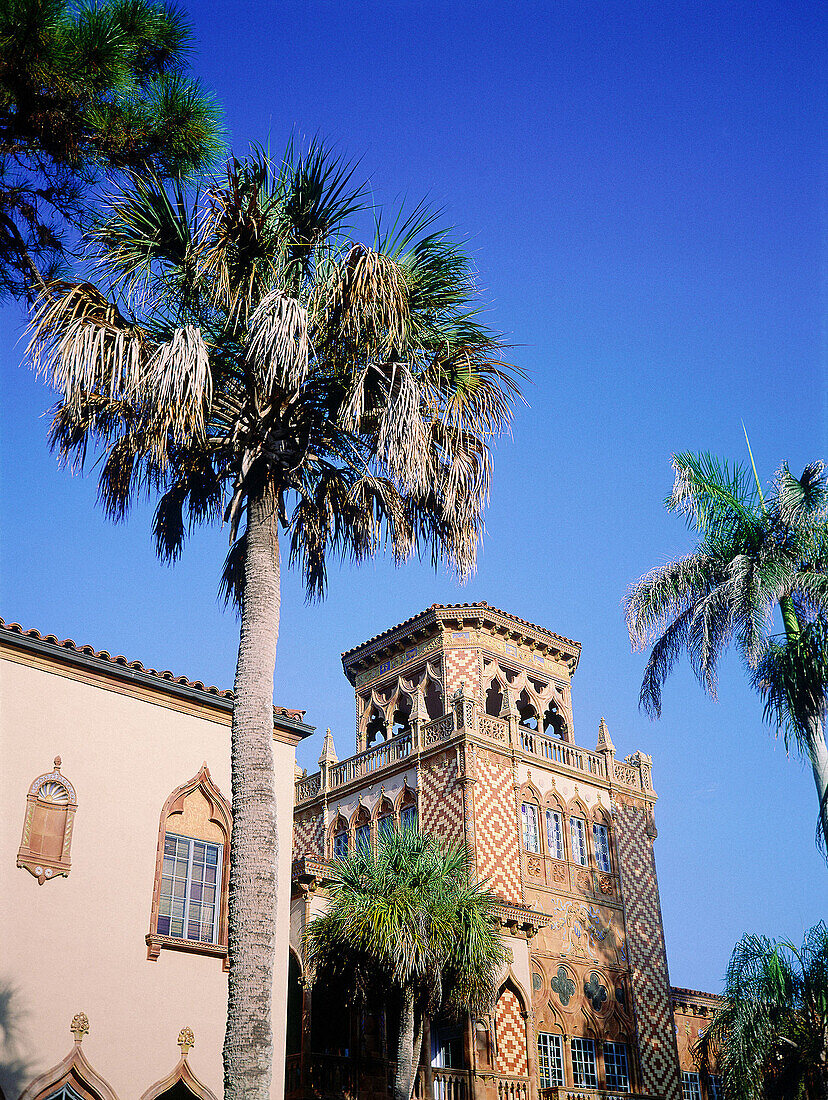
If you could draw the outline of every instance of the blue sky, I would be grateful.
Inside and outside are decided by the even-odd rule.
[[[510,441],[500,445],[478,576],[462,589],[424,564],[333,569],[327,602],[307,607],[296,577],[285,578],[276,701],[303,708],[319,731],[299,755],[313,768],[326,725],[333,729],[340,756],[353,750],[353,702],[338,653],[432,603],[482,599],[584,643],[574,688],[576,739],[591,748],[603,713],[621,755],[640,748],[653,755],[659,837],[656,846],[672,982],[716,991],[735,940],[746,930],[793,937],[824,916],[828,872],[813,848],[816,802],[810,772],[770,737],[736,658],[723,662],[719,702],[708,701],[684,667],[667,684],[662,721],[652,724],[636,708],[643,656],[631,653],[620,604],[629,581],[691,545],[681,523],[663,510],[673,452],[692,448],[744,459],[743,419],[763,476],[786,458],[797,473],[811,458],[828,458],[828,377],[825,330],[826,284],[825,12],[819,3],[579,2],[525,3],[228,2],[187,0],[196,38],[195,71],[223,105],[234,150],[267,139],[278,150],[291,132],[323,135],[360,162],[378,204],[429,196],[473,252],[491,323],[515,344],[513,359],[532,377]],[[49,393],[20,366],[22,315],[8,307],[0,318],[2,606],[3,617],[217,684],[232,684],[238,624],[215,600],[226,535],[217,529],[197,535],[175,568],[160,566],[152,555],[149,508],[138,509],[126,526],[112,527],[95,510],[95,483],[58,470],[45,445]]]

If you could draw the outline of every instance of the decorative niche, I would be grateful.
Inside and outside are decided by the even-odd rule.
[[[61,757],[54,758],[54,770],[37,777],[29,787],[21,843],[17,858],[17,866],[28,870],[42,885],[54,877],[68,876],[71,866],[71,843],[77,800],[74,787],[61,772]]]

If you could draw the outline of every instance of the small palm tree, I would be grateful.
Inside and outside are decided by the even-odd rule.
[[[727,970],[724,1001],[696,1049],[703,1074],[707,1074],[715,1058],[724,1077],[725,1100],[825,1100],[828,1095],[828,928],[822,922],[807,932],[799,949],[788,941],[775,941],[763,936],[747,935],[737,944]]]
[[[630,638],[638,649],[654,642],[640,692],[641,704],[653,718],[661,715],[661,687],[681,653],[685,651],[702,686],[715,698],[717,662],[727,645],[733,640],[752,672],[752,682],[765,700],[765,717],[784,733],[787,748],[792,738],[811,762],[819,801],[818,836],[828,837],[828,754],[824,733],[828,685],[828,483],[822,463],[811,463],[797,479],[783,463],[765,495],[755,474],[705,455],[674,455],[675,484],[665,507],[684,515],[700,540],[694,553],[650,571],[631,587],[626,598],[626,615]],[[777,639],[771,634],[774,609],[779,609],[785,635]]]
[[[411,1100],[426,1020],[439,1012],[483,1014],[490,1011],[497,994],[497,977],[505,959],[491,910],[497,899],[480,884],[470,880],[468,854],[464,846],[448,846],[414,829],[380,835],[375,849],[363,844],[345,859],[332,864],[327,887],[328,909],[309,923],[304,938],[306,961],[314,979],[345,985],[361,997],[390,996],[399,1008],[394,1100]]]
[[[227,1100],[267,1100],[272,1064],[271,995],[275,932],[277,838],[272,747],[274,674],[280,609],[280,545],[282,532],[289,541],[289,562],[300,566],[310,597],[323,595],[330,553],[360,561],[387,545],[398,562],[425,548],[464,577],[473,570],[490,474],[489,444],[508,425],[517,388],[511,371],[500,362],[500,342],[476,318],[476,293],[470,260],[422,207],[365,246],[347,233],[347,221],[363,206],[363,189],[352,184],[353,169],[315,143],[303,154],[290,147],[279,165],[258,151],[194,198],[147,177],[115,195],[92,240],[101,289],[89,282],[51,286],[34,319],[30,358],[60,393],[50,443],[64,461],[83,463],[90,445],[102,450],[99,491],[107,515],[120,520],[141,493],[159,497],[153,528],[159,556],[173,561],[196,524],[225,519],[232,541],[224,573],[225,592],[239,601],[241,626],[232,727],[232,830],[229,894],[229,1000],[224,1055]]]

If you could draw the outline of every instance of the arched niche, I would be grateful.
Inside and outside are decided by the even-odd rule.
[[[215,1095],[194,1073],[189,1064],[187,1054],[183,1053],[176,1067],[165,1077],[148,1088],[141,1096],[141,1100],[191,1100],[195,1097],[199,1100],[218,1100]]]
[[[500,716],[503,710],[504,694],[503,685],[498,677],[493,678],[486,691],[485,700],[485,710],[486,714],[496,717]]]
[[[61,759],[58,755],[54,760],[53,770],[37,777],[28,788],[22,836],[17,858],[17,866],[28,870],[42,885],[53,878],[68,876],[71,866],[71,843],[74,819],[78,804],[74,787],[60,771]]]

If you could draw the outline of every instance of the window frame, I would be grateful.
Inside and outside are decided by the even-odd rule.
[[[347,827],[344,823],[340,823],[340,827],[335,829],[331,837],[331,858],[335,860],[341,860],[347,857],[349,849],[349,833]],[[337,849],[342,846],[338,842],[344,840],[344,850],[339,853]]]
[[[192,890],[194,885],[204,887],[205,882],[195,883],[193,874],[194,864],[195,846],[201,844],[207,849],[216,849],[216,883],[212,884],[214,891],[212,931],[212,939],[206,940],[200,938],[196,940],[188,935],[176,936],[171,930],[173,918],[172,913],[163,915],[160,911],[164,899],[163,884],[165,876],[162,870],[161,894],[159,898],[159,913],[156,920],[156,930],[162,919],[170,919],[170,930],[165,933],[157,933],[190,944],[202,944],[217,945],[222,920],[220,911],[222,896],[223,843],[204,840],[168,831],[165,835],[165,860],[167,855],[166,845],[169,840],[187,843],[187,865],[183,903],[182,930],[187,932],[190,922],[190,906],[192,902]],[[170,892],[170,903],[175,899],[174,892]],[[177,852],[173,857],[176,862],[178,858]],[[176,881],[172,875],[171,884]],[[205,857],[205,867],[209,864]],[[199,921],[200,926],[205,922]]]
[[[212,780],[208,767],[205,763],[193,778],[172,792],[163,806],[160,817],[149,931],[145,938],[148,960],[156,962],[163,948],[222,958],[224,971],[228,970],[228,899],[230,842],[232,827],[232,816],[229,803]],[[221,861],[217,868],[217,885],[216,904],[218,928],[215,942],[196,941],[159,933],[158,924],[165,843],[168,834],[185,839],[221,847]],[[185,800],[196,791],[200,792],[208,804],[210,820],[224,836],[222,841],[205,837],[193,837],[187,833],[177,830],[175,816],[183,813]]]
[[[587,867],[589,863],[589,853],[586,834],[586,822],[585,818],[573,814],[569,815],[570,849],[572,858],[572,862],[582,867]],[[580,826],[580,834],[578,846],[581,850],[582,855],[582,859],[578,859],[576,855],[576,844],[575,840],[576,826]]]
[[[521,808],[521,831],[523,850],[529,854],[536,855],[541,854],[540,830],[538,812],[539,806],[533,801],[523,800]],[[534,828],[533,834],[535,847],[529,847],[529,815],[527,811],[531,811]]]
[[[611,845],[610,838],[610,830],[604,821],[592,821],[593,844],[596,867],[601,873],[613,874]],[[603,838],[599,843],[599,836]]]
[[[573,1084],[575,1088],[583,1088],[596,1089],[598,1085],[598,1070],[595,1040],[589,1037],[572,1036],[570,1040],[570,1046],[573,1074]],[[589,1068],[586,1054],[591,1055],[591,1072]],[[576,1051],[579,1056],[576,1059]]]
[[[630,1081],[628,1043],[620,1041],[605,1041],[603,1047],[605,1084],[607,1089],[619,1092],[631,1092],[631,1087]],[[608,1065],[608,1055],[609,1053],[614,1064],[612,1074],[615,1080],[610,1080],[611,1075]],[[623,1080],[616,1067],[615,1063],[623,1063]]]
[[[701,1100],[701,1093],[700,1074],[686,1071],[682,1071],[681,1076],[681,1086],[682,1100]]]
[[[550,857],[559,861],[565,861],[566,857],[566,848],[564,834],[564,821],[565,815],[561,810],[553,807],[547,807],[545,810],[545,815],[547,850]],[[557,836],[558,842],[555,853],[553,852],[550,834],[550,819],[557,818],[558,826],[558,831]]]
[[[411,802],[402,806],[400,810],[400,828],[403,830],[416,830],[418,818],[416,803]]]
[[[559,1087],[563,1087],[565,1083],[564,1036],[560,1034],[551,1032],[537,1032],[538,1053],[537,1060],[539,1085],[540,1089]],[[555,1059],[551,1055],[550,1047],[555,1047]],[[552,1068],[558,1072],[554,1075],[559,1079],[553,1079]],[[547,1050],[542,1050],[542,1046],[546,1046]]]
[[[724,1090],[723,1075],[719,1073],[711,1073],[708,1077],[708,1100],[723,1100],[724,1096]]]

